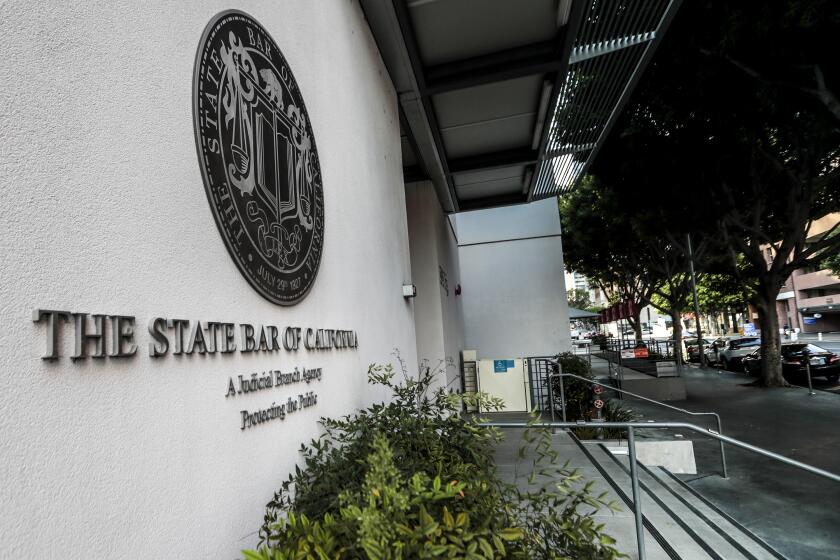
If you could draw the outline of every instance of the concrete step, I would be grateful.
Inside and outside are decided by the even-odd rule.
[[[638,469],[642,509],[647,543],[654,541],[657,546],[647,550],[647,558],[669,558],[673,560],[771,560],[784,558],[751,532],[721,511],[665,469],[645,467],[639,464]],[[628,455],[615,455],[603,444],[584,444],[571,437],[631,514],[633,509],[629,461]],[[628,542],[625,530],[622,529],[623,551],[637,559],[634,525]]]
[[[602,508],[594,516],[596,523],[604,524],[606,533],[617,540],[617,548],[629,558],[638,560],[633,512],[620,498],[607,477],[602,475],[585,450],[566,431],[559,431],[552,436],[552,448],[558,452],[561,463],[568,461],[568,467],[578,469],[586,481],[593,482],[592,493],[597,496],[606,491],[608,500],[620,505],[621,511],[614,512]],[[524,430],[508,428],[505,432],[505,439],[496,446],[494,454],[497,472],[502,479],[510,483],[515,483],[524,491],[534,490],[527,479],[532,467],[532,461],[537,457],[530,453],[520,456],[518,452],[522,444],[521,436]],[[670,556],[648,531],[645,536],[647,555],[647,560],[680,560],[675,556]],[[548,486],[555,484],[556,480],[539,475],[536,479],[537,484]],[[580,506],[587,510],[581,513],[587,513],[589,506]]]
[[[744,548],[757,559],[768,559],[785,560],[784,556],[775,550],[767,543],[743,525],[720,509],[668,470],[662,467],[654,467],[650,469],[642,467],[656,477],[661,485],[668,487],[673,494],[685,500],[690,508],[696,511],[696,515],[705,518],[732,537]]]
[[[784,557],[747,529],[703,497],[673,474],[662,468],[638,466],[644,521],[647,560],[784,560]],[[596,495],[604,492],[623,509],[617,513],[601,509],[595,513],[595,522],[605,524],[605,532],[617,540],[617,548],[631,559],[638,559],[628,455],[612,455],[607,447],[599,443],[582,443],[568,432],[558,431],[552,438],[552,448],[558,452],[561,462],[568,461],[569,467],[579,469],[586,480],[593,482],[593,491]],[[527,481],[534,455],[518,456],[523,430],[506,430],[506,438],[496,446],[494,455],[498,474],[508,482],[514,482],[524,490],[532,489]],[[548,486],[556,482],[549,477],[537,477],[537,484]]]

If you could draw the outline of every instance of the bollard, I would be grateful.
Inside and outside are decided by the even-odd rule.
[[[810,360],[809,353],[806,347],[803,351],[803,355],[805,359],[806,371],[809,393],[810,396],[814,396],[816,394],[813,390],[812,386],[812,382],[810,368]]]
[[[819,332],[818,335],[818,341],[822,341],[823,340],[822,336],[822,332]]]

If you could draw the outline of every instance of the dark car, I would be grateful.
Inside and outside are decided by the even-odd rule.
[[[806,359],[810,364],[811,377],[823,377],[833,383],[840,379],[840,356],[814,344],[800,343],[781,344],[781,357],[784,376],[791,379],[800,378],[806,376]],[[760,371],[761,365],[760,350],[756,351],[743,358],[742,362],[745,373],[750,374],[756,374]]]

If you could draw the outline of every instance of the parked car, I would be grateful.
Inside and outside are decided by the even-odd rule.
[[[720,362],[720,352],[728,346],[729,340],[728,338],[721,336],[713,340],[707,353],[707,359],[708,363],[712,364]]]
[[[718,354],[718,360],[723,369],[734,371],[740,367],[741,361],[744,357],[752,353],[761,343],[760,338],[756,337],[738,337],[728,340],[726,346]]]
[[[811,377],[825,377],[829,382],[836,383],[840,377],[840,356],[814,344],[800,343],[786,343],[781,345],[781,357],[784,376],[792,380],[804,377],[806,373],[806,358],[810,363]],[[761,365],[760,349],[756,349],[748,355],[744,357],[742,361],[744,372],[751,375],[756,374],[760,371]]]
[[[688,354],[688,358],[690,362],[699,362],[700,354],[698,340],[696,337],[683,340],[686,346],[686,350]],[[713,342],[711,339],[703,338],[704,353],[706,356],[707,363],[712,363],[717,360],[715,355],[713,360],[712,358],[715,353],[712,347]]]

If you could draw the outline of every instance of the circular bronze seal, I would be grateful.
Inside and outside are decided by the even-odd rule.
[[[242,11],[225,11],[214,17],[207,26],[199,44],[194,71],[193,108],[197,150],[207,196],[220,233],[231,255],[248,282],[267,299],[280,305],[293,305],[304,298],[314,282],[321,259],[324,234],[324,205],[321,171],[311,123],[294,76],[276,43],[259,23]]]

